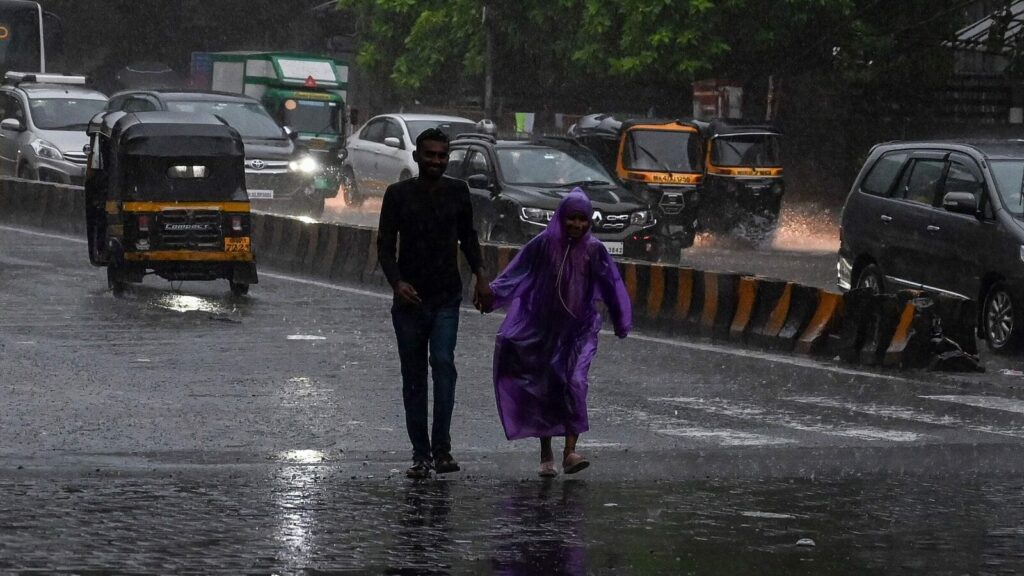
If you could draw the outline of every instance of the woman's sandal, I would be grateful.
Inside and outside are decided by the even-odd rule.
[[[574,474],[583,470],[588,467],[590,463],[583,457],[575,452],[571,452],[564,457],[563,464],[563,471],[567,474]]]
[[[557,476],[558,474],[553,461],[545,461],[541,463],[538,473],[540,477],[545,478],[552,478]]]

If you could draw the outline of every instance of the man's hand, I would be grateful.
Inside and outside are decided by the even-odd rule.
[[[399,299],[404,302],[410,304],[419,304],[422,302],[415,288],[409,283],[402,281],[398,281],[394,288],[394,292]]]
[[[473,302],[475,308],[482,313],[489,313],[493,311],[494,297],[493,293],[488,283],[479,276],[477,279]]]

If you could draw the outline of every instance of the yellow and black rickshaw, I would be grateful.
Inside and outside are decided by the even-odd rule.
[[[679,120],[634,119],[621,122],[606,113],[583,116],[570,130],[570,135],[595,152],[609,170],[613,171],[626,187],[650,205],[657,218],[655,238],[658,253],[672,260],[677,259],[679,250],[692,246],[698,225],[698,213],[702,192],[704,150],[700,129],[695,123]]]
[[[87,231],[91,264],[107,268],[108,286],[116,293],[124,290],[128,282],[140,283],[146,274],[154,274],[171,281],[228,279],[232,293],[241,297],[258,281],[251,241],[250,205],[245,186],[243,142],[238,132],[214,115],[155,112],[112,112],[96,116],[89,125],[88,165],[85,184]]]
[[[771,239],[776,228],[785,189],[780,149],[781,133],[769,125],[744,124],[718,119],[702,125],[706,146],[705,174],[703,183],[704,199],[700,215],[701,226],[712,232],[738,234],[755,243],[761,243]]]

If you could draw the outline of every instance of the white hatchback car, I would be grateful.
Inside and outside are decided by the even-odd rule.
[[[418,114],[386,114],[371,118],[358,130],[348,137],[346,144],[347,156],[343,164],[343,177],[345,185],[344,199],[347,205],[359,205],[367,196],[382,196],[390,184],[418,175],[418,168],[412,157],[417,135],[430,128],[439,128],[453,139],[460,134],[477,132],[477,124],[472,120],[463,117]]]

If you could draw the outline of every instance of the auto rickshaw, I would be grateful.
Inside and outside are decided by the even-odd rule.
[[[785,189],[780,151],[781,133],[770,125],[746,124],[717,119],[702,126],[706,144],[705,174],[703,188],[705,199],[700,215],[701,224],[710,232],[735,233],[755,243],[761,243],[771,239],[776,228]]]
[[[87,129],[90,139],[85,187],[87,231],[90,263],[107,269],[108,286],[116,293],[123,292],[128,282],[139,283],[149,273],[172,281],[228,279],[231,292],[237,296],[248,294],[249,286],[258,282],[251,242],[250,204],[245,185],[243,141],[237,132],[215,115],[156,112],[109,112],[95,116]]]
[[[582,117],[570,130],[569,134],[582,144],[592,149],[610,171],[614,172],[626,187],[650,205],[657,219],[654,237],[657,244],[655,253],[676,261],[680,249],[692,246],[698,225],[698,211],[701,200],[701,185],[703,177],[703,144],[699,128],[694,123],[678,120],[639,119],[622,122],[607,114],[597,114]]]

